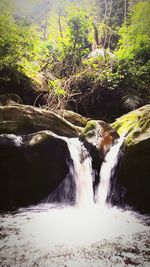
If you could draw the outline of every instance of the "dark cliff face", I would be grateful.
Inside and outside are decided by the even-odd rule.
[[[0,185],[0,206],[1,210],[18,207],[21,206],[34,204],[39,202],[48,196],[59,184],[65,177],[68,172],[68,166],[67,162],[71,161],[69,151],[66,142],[48,134],[42,132],[40,133],[34,134],[27,137],[23,136],[23,144],[19,145],[19,146],[12,142],[8,136],[4,136],[0,138],[0,170],[1,174]],[[36,141],[32,139],[37,138]]]

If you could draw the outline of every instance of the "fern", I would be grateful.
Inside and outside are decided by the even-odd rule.
[[[142,98],[138,95],[136,94],[138,93],[134,91],[136,90],[131,89],[130,91],[129,89],[123,97],[122,96],[123,106],[126,108],[130,110],[133,110],[139,107],[142,103]]]

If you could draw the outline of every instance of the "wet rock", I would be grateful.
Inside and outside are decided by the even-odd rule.
[[[122,205],[129,205],[139,210],[146,212],[150,212],[150,196],[149,192],[150,184],[150,105],[146,105],[125,115],[116,120],[116,122],[112,124],[112,127],[117,130],[120,135],[127,132],[125,140],[126,147],[125,149],[124,158],[120,167],[118,171],[118,176],[117,180],[116,185],[117,192],[113,192],[112,200],[114,204],[120,203]]]
[[[54,134],[49,131],[42,131],[30,135],[18,136],[20,137],[10,134],[4,134],[0,135],[0,173],[1,171],[0,180],[0,209],[3,210],[37,203],[41,201],[45,198],[54,190],[55,190],[62,181],[66,176],[68,172],[68,162],[70,162],[70,154],[66,142]]]
[[[107,123],[103,121],[99,121],[91,120],[87,122],[86,126],[82,132],[80,136],[80,139],[86,143],[90,144],[96,148],[99,152],[100,158],[103,159],[104,159],[105,156],[114,142],[119,136],[115,130]]]
[[[99,121],[91,120],[89,121],[88,121],[79,138],[83,143],[89,152],[92,158],[92,167],[94,171],[95,174],[95,178],[93,184],[94,191],[96,190],[97,186],[99,183],[100,179],[99,175],[101,166],[106,154],[107,153],[114,142],[119,136],[115,130],[111,128],[109,124],[103,121]]]
[[[42,109],[36,107],[24,105],[12,105],[10,106],[0,106],[0,134],[6,133],[11,134],[28,134],[43,130],[50,130],[57,134],[64,136],[71,137],[78,137],[81,131],[83,129],[77,126],[76,126],[64,119],[59,115],[53,112]]]

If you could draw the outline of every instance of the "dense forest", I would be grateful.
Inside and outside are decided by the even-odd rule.
[[[150,1],[126,0],[64,0],[58,1],[50,0],[14,1],[6,0],[0,0],[0,90],[1,98],[7,95],[14,94],[21,98],[24,104],[29,104],[39,106],[43,106],[49,110],[70,109],[89,117],[104,119],[108,121],[112,121],[117,117],[127,112],[150,102]]]

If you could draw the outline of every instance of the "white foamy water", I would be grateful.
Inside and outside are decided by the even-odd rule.
[[[131,240],[133,234],[148,230],[148,226],[144,225],[143,222],[138,219],[135,214],[130,211],[122,211],[116,208],[110,208],[100,209],[95,203],[90,209],[71,207],[67,206],[63,207],[50,204],[43,204],[43,205],[24,210],[13,216],[9,215],[5,217],[1,218],[1,226],[6,229],[12,229],[14,230],[6,240],[4,245],[13,247],[16,246],[18,247],[28,243],[34,247],[46,250],[53,249],[58,246],[77,247],[88,246],[105,239],[108,240],[112,240],[119,236],[123,236],[127,240]],[[3,246],[1,241],[0,246]]]
[[[84,148],[79,140],[75,138],[76,139],[71,138],[73,139],[67,140],[68,147],[73,161],[73,167],[71,164],[70,169],[70,170],[74,178],[74,179],[76,186],[76,205],[82,207],[80,206],[88,207],[92,204],[94,203],[93,198],[93,186],[92,167],[92,161],[91,157],[86,149]]]
[[[107,197],[110,190],[110,180],[112,175],[114,174],[115,168],[118,162],[119,156],[119,152],[124,140],[124,136],[121,136],[117,141],[110,149],[106,155],[103,163],[102,164],[100,172],[100,182],[97,190],[96,197],[96,202],[100,205],[98,206],[104,207],[106,204]]]

